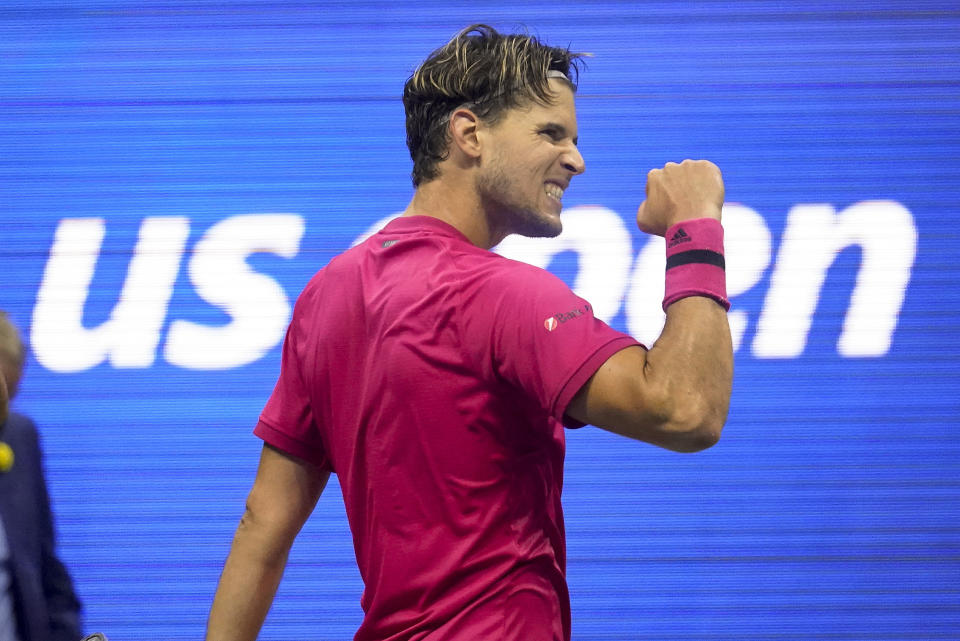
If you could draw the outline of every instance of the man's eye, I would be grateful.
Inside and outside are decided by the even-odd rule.
[[[559,138],[559,131],[554,128],[546,128],[542,129],[540,133],[549,136],[550,138],[557,139]]]

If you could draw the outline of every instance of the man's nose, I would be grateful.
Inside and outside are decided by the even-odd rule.
[[[571,145],[569,151],[567,151],[562,159],[562,163],[565,169],[576,175],[582,174],[585,170],[585,162],[582,155],[576,145]]]

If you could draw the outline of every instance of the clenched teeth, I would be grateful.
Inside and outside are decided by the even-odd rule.
[[[547,195],[559,201],[562,201],[563,190],[560,186],[552,183],[547,183],[545,186],[545,191]]]

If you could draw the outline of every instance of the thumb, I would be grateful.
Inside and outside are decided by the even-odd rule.
[[[649,234],[663,236],[666,229],[660,229],[658,223],[654,220],[647,219],[646,204],[647,201],[643,201],[638,207],[636,221],[638,229],[643,232]]]

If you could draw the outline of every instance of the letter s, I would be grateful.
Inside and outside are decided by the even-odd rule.
[[[195,247],[189,266],[189,277],[200,297],[225,311],[233,319],[226,326],[212,327],[183,320],[172,322],[164,352],[165,359],[172,364],[189,369],[214,370],[233,368],[253,362],[261,357],[282,339],[290,317],[291,307],[284,290],[274,279],[254,271],[246,264],[246,257],[255,252],[270,252],[290,259],[297,254],[304,229],[304,222],[301,216],[294,214],[249,214],[230,217],[211,227]]]

